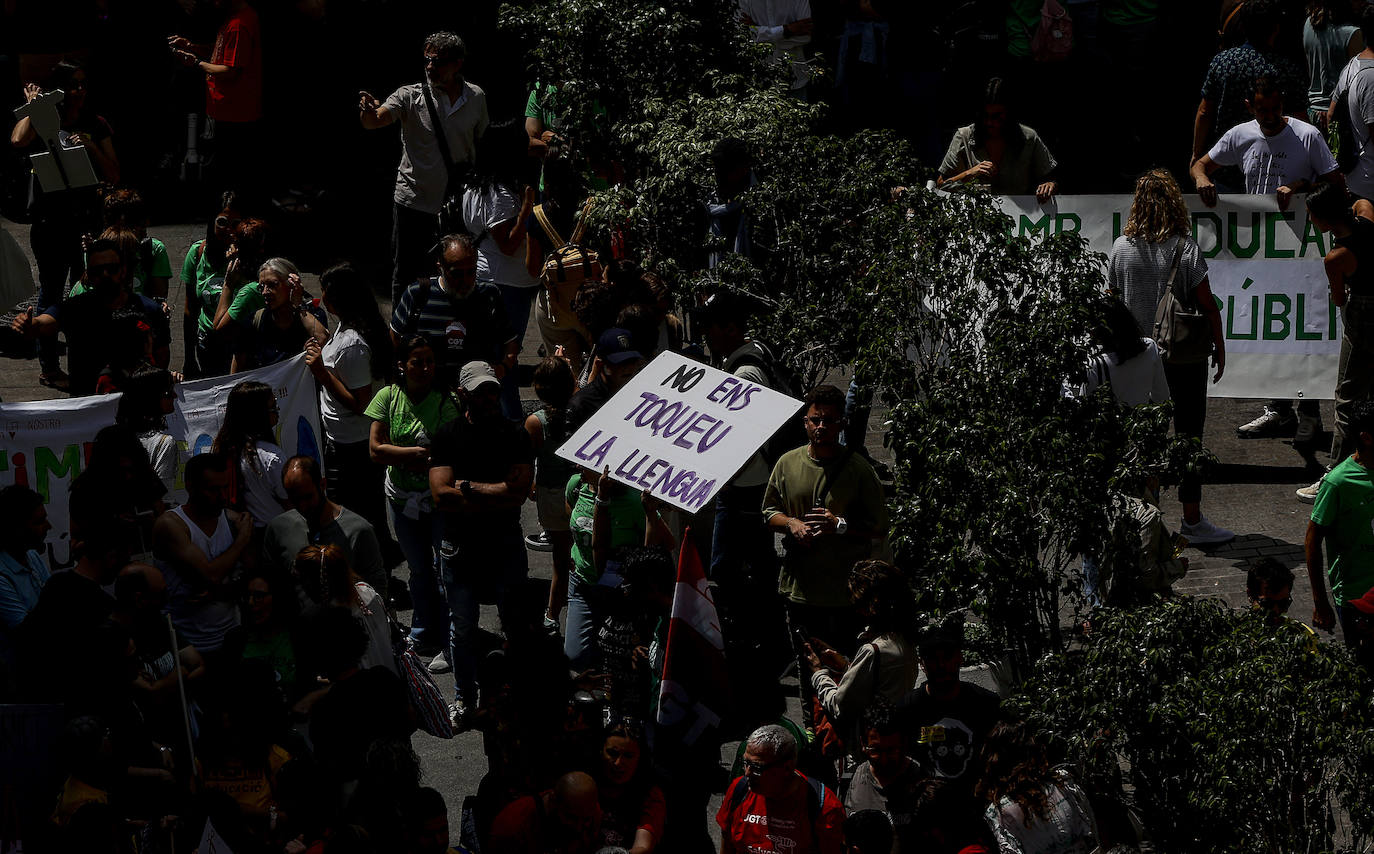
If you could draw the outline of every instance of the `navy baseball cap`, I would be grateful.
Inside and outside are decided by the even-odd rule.
[[[643,360],[644,356],[636,349],[629,331],[622,328],[610,328],[599,337],[595,355],[611,365],[617,365],[636,360]]]

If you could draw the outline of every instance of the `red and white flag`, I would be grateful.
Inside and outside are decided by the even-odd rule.
[[[667,636],[657,716],[659,726],[675,728],[682,745],[694,745],[707,731],[719,727],[729,708],[730,692],[720,620],[700,558],[688,528],[683,535],[671,616]]]

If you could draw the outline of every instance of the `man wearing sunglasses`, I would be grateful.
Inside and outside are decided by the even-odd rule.
[[[155,365],[165,368],[170,360],[170,331],[167,313],[158,302],[134,293],[131,287],[128,262],[112,240],[96,240],[88,250],[86,270],[83,277],[84,291],[55,305],[18,314],[11,323],[12,329],[27,337],[51,337],[62,331],[67,339],[70,383],[70,393],[74,396],[94,395],[100,372],[108,362],[110,321],[116,311],[128,308],[140,312],[153,332]]]
[[[821,854],[841,854],[844,850],[843,831],[844,811],[837,794],[819,781],[797,771],[797,742],[782,725],[760,726],[748,739],[742,761],[744,773],[730,785],[716,817],[721,833],[721,854],[758,851],[817,852]]]
[[[864,619],[853,609],[848,590],[848,571],[858,561],[873,557],[874,544],[886,535],[888,520],[882,487],[874,470],[864,458],[839,442],[844,425],[844,394],[836,387],[822,384],[806,395],[803,423],[809,443],[781,456],[772,471],[764,494],[763,517],[772,531],[784,534],[784,558],[778,586],[786,600],[789,621],[794,629],[805,626],[812,636],[824,639],[845,655],[852,655]]]
[[[422,57],[424,81],[399,88],[382,102],[366,91],[359,92],[360,122],[365,129],[379,129],[400,121],[403,147],[394,193],[392,245],[393,255],[392,299],[395,304],[406,287],[430,271],[430,251],[439,233],[439,214],[449,193],[460,190],[458,178],[475,157],[476,143],[489,124],[485,91],[464,79],[462,72],[467,49],[456,34],[440,31],[427,36]],[[444,134],[436,133],[436,119]]]

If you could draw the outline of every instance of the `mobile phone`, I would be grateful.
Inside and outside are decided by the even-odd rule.
[[[808,630],[803,626],[798,625],[792,629],[792,637],[795,648],[798,653],[803,653],[809,642],[811,636]]]

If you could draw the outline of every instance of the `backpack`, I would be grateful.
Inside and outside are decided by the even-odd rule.
[[[1030,49],[1032,58],[1038,62],[1059,62],[1068,58],[1073,48],[1073,38],[1072,21],[1064,7],[1056,0],[1044,0],[1041,10],[1041,20],[1037,29],[1032,33]]]
[[[1353,128],[1353,122],[1350,111],[1349,95],[1359,75],[1374,67],[1374,62],[1356,60],[1359,64],[1348,85],[1336,94],[1332,115],[1328,128],[1328,143],[1342,173],[1350,173],[1359,164],[1359,146]]]
[[[762,341],[750,340],[727,357],[721,368],[724,372],[731,373],[746,365],[756,366],[767,376],[770,388],[799,400],[804,399],[806,393],[800,375],[788,365],[780,362]],[[765,459],[773,466],[784,453],[807,444],[807,438],[799,418],[791,417],[770,437],[761,449]]]
[[[533,208],[533,214],[554,249],[547,255],[540,278],[547,292],[550,311],[556,324],[563,325],[580,332],[589,339],[590,334],[572,311],[573,298],[585,282],[599,280],[602,274],[598,253],[586,246],[584,239],[587,221],[592,203],[590,198],[582,211],[570,239],[565,241],[557,231],[542,204]]]

